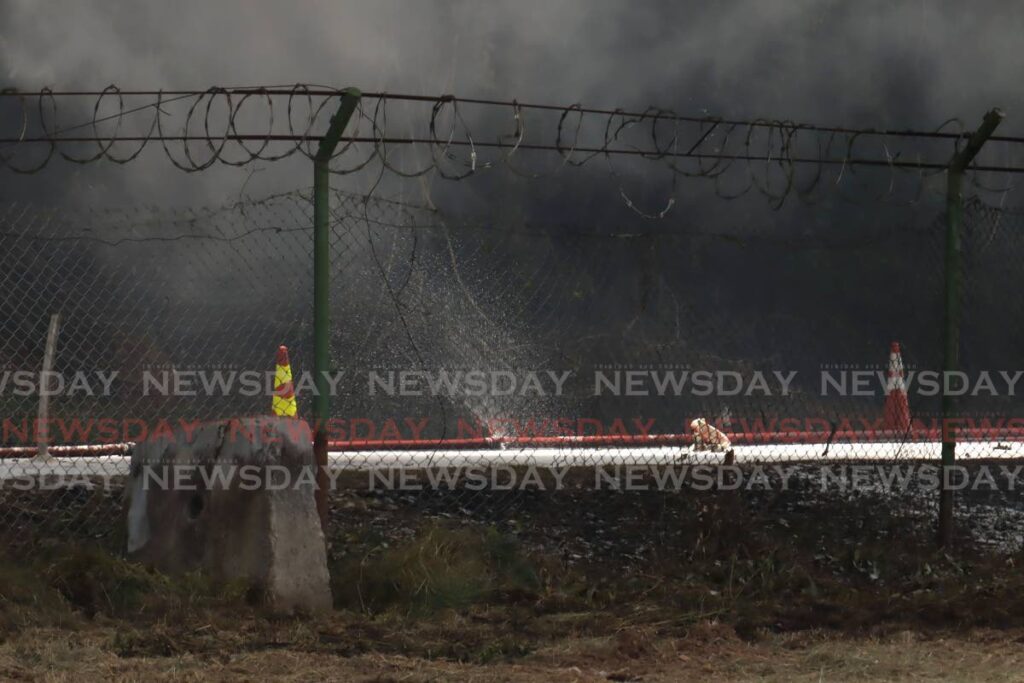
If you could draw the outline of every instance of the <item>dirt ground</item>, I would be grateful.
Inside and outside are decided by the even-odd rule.
[[[117,493],[17,492],[3,502],[51,524],[35,524],[31,548],[12,546],[0,563],[0,680],[363,680],[367,681],[530,680],[600,681],[757,680],[860,681],[891,680],[1024,680],[1024,577],[1020,577],[1021,550],[1004,542],[1017,536],[1016,500],[982,500],[988,516],[978,522],[963,507],[955,546],[937,550],[929,501],[914,492],[897,495],[862,490],[848,495],[822,492],[797,476],[788,490],[635,492],[596,489],[581,483],[556,492],[371,490],[365,477],[348,481],[332,498],[328,543],[336,610],[324,617],[283,619],[266,614],[247,586],[213,584],[202,576],[164,577],[119,559],[116,525],[92,523],[122,514]]]

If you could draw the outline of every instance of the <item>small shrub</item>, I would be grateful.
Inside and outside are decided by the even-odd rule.
[[[420,531],[410,543],[384,549],[379,552],[334,568],[332,572],[337,606],[370,611],[399,606],[411,612],[430,612],[442,609],[462,609],[500,595],[536,593],[539,583],[534,567],[522,553],[517,541],[491,528],[482,533],[465,530],[453,530],[434,524]]]
[[[100,613],[113,617],[178,618],[198,609],[219,606],[244,604],[246,586],[238,582],[216,582],[197,573],[176,577],[169,577],[96,548],[76,546],[54,546],[42,550],[29,560],[8,559],[0,563],[0,627],[13,620],[23,623],[65,623],[76,612],[90,618]]]

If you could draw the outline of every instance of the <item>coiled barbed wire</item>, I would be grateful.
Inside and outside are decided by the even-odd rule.
[[[790,196],[807,205],[817,202],[831,189],[849,201],[892,203],[915,203],[921,199],[927,178],[944,171],[955,147],[970,134],[962,123],[952,118],[933,130],[884,130],[837,127],[767,119],[733,120],[712,116],[688,116],[653,107],[638,111],[467,98],[366,92],[331,162],[333,174],[355,174],[374,164],[397,177],[412,178],[431,173],[455,182],[500,165],[529,178],[540,178],[568,166],[581,167],[601,158],[628,208],[647,218],[665,218],[677,201],[680,177],[708,179],[719,199],[735,199],[753,192],[764,196],[772,208],[780,208]],[[199,172],[217,164],[235,166],[278,161],[298,154],[311,159],[342,89],[298,83],[292,86],[215,87],[200,91],[123,90],[111,85],[99,91],[0,91],[0,105],[16,123],[13,133],[0,138],[0,166],[22,174],[40,172],[55,156],[79,165],[104,160],[123,165],[137,159],[151,143],[157,143],[173,166],[187,173]],[[635,167],[623,168],[622,159],[647,160],[668,171],[667,196],[645,207],[626,189]],[[396,103],[428,105],[423,134],[398,137],[388,135],[390,108]],[[972,179],[979,191],[1006,192],[1015,187],[1007,182],[997,189],[975,178],[980,173],[1024,173],[1024,167],[1013,166],[1014,152],[1024,138],[994,135],[989,141],[1006,143],[1007,165],[974,164]],[[547,170],[528,170],[521,158],[528,152],[555,152],[560,161]],[[429,151],[413,169],[394,159],[394,147],[423,146]],[[75,100],[75,124],[63,123],[59,103]],[[549,117],[546,125],[528,127],[535,140],[527,139],[526,112]],[[881,171],[886,177],[862,181],[857,169]],[[473,129],[498,125],[503,132],[480,136]],[[242,121],[258,113],[261,119],[246,129]],[[30,161],[18,158],[24,148],[44,150],[29,152]],[[646,140],[644,146],[632,141],[631,135]],[[88,109],[76,103],[92,101]],[[471,117],[465,108],[478,108]],[[169,111],[173,104],[184,111]]]

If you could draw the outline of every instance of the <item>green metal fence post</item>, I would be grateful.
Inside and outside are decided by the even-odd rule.
[[[327,525],[327,422],[330,416],[330,402],[328,376],[330,361],[329,344],[330,332],[329,309],[330,265],[330,185],[329,162],[342,134],[357,106],[361,96],[359,89],[349,88],[344,90],[338,111],[332,118],[327,132],[320,142],[314,161],[314,240],[313,249],[314,271],[313,299],[314,347],[314,372],[316,391],[314,403],[314,451],[317,467],[316,505],[323,527]]]
[[[943,342],[943,364],[944,378],[959,369],[960,313],[962,290],[961,237],[960,233],[963,209],[963,176],[967,167],[1005,116],[1001,110],[993,109],[986,114],[980,127],[972,135],[964,148],[954,155],[947,170],[947,224],[945,244],[945,294]],[[942,398],[942,427],[941,474],[938,529],[938,539],[941,546],[951,545],[953,533],[953,490],[947,487],[949,472],[955,463],[956,437],[956,398],[946,391],[948,382],[944,379]]]

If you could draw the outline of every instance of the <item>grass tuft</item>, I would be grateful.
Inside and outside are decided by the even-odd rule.
[[[540,586],[538,571],[522,551],[516,539],[489,528],[481,532],[462,529],[450,529],[440,525],[430,525],[423,529],[408,543],[395,547],[384,547],[360,559],[350,560],[332,569],[336,606],[373,613],[394,607],[402,607],[410,613],[428,614],[443,609],[462,609],[501,598],[528,599],[536,596]]]

